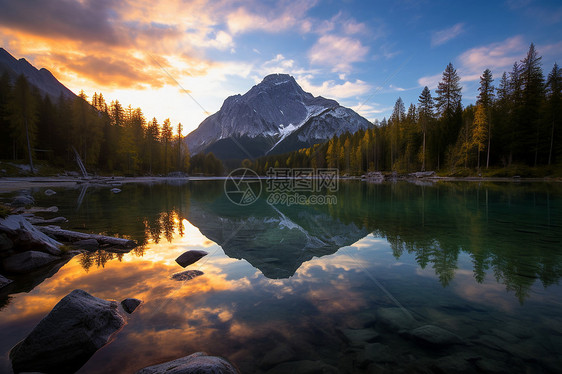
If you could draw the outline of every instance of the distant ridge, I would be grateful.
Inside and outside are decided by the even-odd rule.
[[[45,68],[37,69],[24,58],[18,60],[3,48],[0,48],[0,74],[7,72],[13,82],[19,75],[23,74],[33,86],[37,87],[42,94],[48,96],[55,102],[61,95],[67,99],[77,96],[61,83]]]

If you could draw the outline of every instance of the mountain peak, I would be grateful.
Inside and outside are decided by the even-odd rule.
[[[351,110],[340,106],[336,101],[320,97],[314,97],[311,93],[305,92],[290,74],[270,74],[244,94],[230,96],[224,102],[220,110],[203,121],[196,129],[185,138],[189,148],[193,153],[212,152],[221,159],[236,158],[255,158],[270,153],[296,149],[322,142],[345,131],[354,132],[361,128],[366,128],[371,125],[368,121]]]
[[[287,81],[291,81],[296,83],[295,78],[288,74],[274,73],[275,74],[270,74],[264,77],[262,81],[262,83],[282,83]]]

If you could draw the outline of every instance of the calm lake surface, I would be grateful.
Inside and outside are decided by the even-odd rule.
[[[246,373],[285,372],[329,365],[343,372],[454,372],[562,372],[562,362],[562,185],[543,183],[515,183],[441,182],[436,184],[340,182],[336,205],[269,205],[264,196],[249,206],[235,206],[224,193],[224,181],[191,181],[185,184],[123,185],[119,194],[110,193],[110,188],[58,189],[55,196],[45,197],[42,187],[33,191],[38,206],[59,206],[58,216],[69,218],[63,228],[133,238],[143,245],[122,256],[101,251],[76,256],[61,267],[29,279],[19,279],[16,287],[0,293],[0,373],[11,373],[8,350],[27,335],[64,295],[78,288],[105,299],[138,298],[144,300],[112,342],[97,352],[78,373],[132,373],[143,367],[201,351],[226,357]],[[210,254],[186,269],[200,270],[205,274],[182,283],[169,276],[183,270],[174,260],[189,249],[203,249]],[[414,328],[432,324],[457,335],[456,344],[423,341],[412,333]]]

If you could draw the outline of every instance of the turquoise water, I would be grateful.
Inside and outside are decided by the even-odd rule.
[[[323,205],[268,205],[265,192],[252,204],[239,207],[226,198],[223,181],[200,181],[179,185],[123,185],[121,194],[113,194],[106,188],[56,190],[57,194],[47,198],[41,188],[33,191],[39,206],[59,206],[59,215],[70,219],[64,228],[129,237],[142,244],[130,253],[118,255],[101,251],[77,256],[59,268],[17,281],[15,286],[0,293],[0,372],[11,373],[8,352],[68,293],[78,287],[105,299],[141,298],[145,303],[128,318],[127,325],[80,369],[79,373],[132,373],[145,366],[202,351],[228,358],[245,373],[304,371],[323,367],[345,372],[549,372],[560,372],[562,365],[562,288],[558,285],[562,274],[562,186],[554,183],[485,183],[467,182],[435,184],[340,182],[339,191],[331,193],[338,199]],[[171,274],[184,270],[175,263],[175,258],[189,249],[204,249],[210,254],[189,268],[205,273],[184,283],[170,279]],[[455,335],[454,343],[429,343],[414,334],[415,327],[435,325]]]

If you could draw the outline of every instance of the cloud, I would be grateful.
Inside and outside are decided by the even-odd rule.
[[[316,96],[323,96],[329,98],[339,99],[353,97],[365,94],[371,89],[371,86],[362,80],[357,79],[353,82],[349,80],[339,84],[332,80],[323,81],[321,85],[315,85],[310,82],[311,75],[306,77],[299,77],[298,82],[304,90],[311,93]]]
[[[449,28],[438,31],[432,33],[431,42],[431,46],[433,47],[442,45],[455,38],[464,32],[464,23],[458,23]]]
[[[111,45],[123,43],[126,38],[116,30],[114,23],[109,0],[98,1],[94,0],[74,1],[67,0],[55,1],[28,0],[22,1],[0,0],[0,22],[4,27],[8,27],[13,30],[24,31],[35,34],[40,34],[46,37],[53,37],[65,39],[79,39],[92,43],[103,43]]]
[[[510,70],[514,62],[519,61],[523,58],[528,47],[522,36],[514,36],[503,41],[469,49],[461,54],[455,60],[459,62],[456,65],[457,71],[463,82],[470,82],[478,80],[485,69],[489,69],[498,76],[504,71]],[[423,77],[418,79],[418,83],[421,87],[426,86],[431,89],[435,89],[442,78],[442,73]],[[550,50],[557,47],[556,45],[546,46],[545,50]]]
[[[478,80],[480,76],[485,69],[489,69],[498,73],[510,69],[513,63],[522,59],[528,46],[520,35],[504,40],[504,41],[470,49],[461,54],[457,59],[460,63],[459,73],[464,81]]]
[[[442,73],[441,73],[430,76],[426,76],[419,79],[418,80],[418,84],[422,87],[426,86],[431,90],[435,89],[438,85],[438,84],[442,77]]]
[[[272,33],[278,33],[290,29],[295,28],[304,32],[309,32],[311,28],[311,22],[305,17],[308,10],[316,5],[317,0],[302,0],[298,1],[281,1],[273,8],[265,8],[262,3],[258,2],[251,3],[251,11],[246,7],[242,6],[231,12],[226,17],[226,22],[230,31],[234,34],[244,33],[257,30],[261,30]]]
[[[349,107],[362,116],[373,122],[375,118],[380,118],[380,115],[386,113],[390,114],[394,106],[385,107],[381,107],[381,104],[376,103],[370,104],[366,104],[362,103],[360,104],[353,105]]]
[[[351,38],[346,36],[324,35],[318,39],[318,40],[309,51],[308,55],[310,63],[318,65],[331,67],[332,72],[342,72],[346,73],[351,71],[351,65],[356,62],[364,61],[365,57],[370,49],[363,45],[360,40]]]

